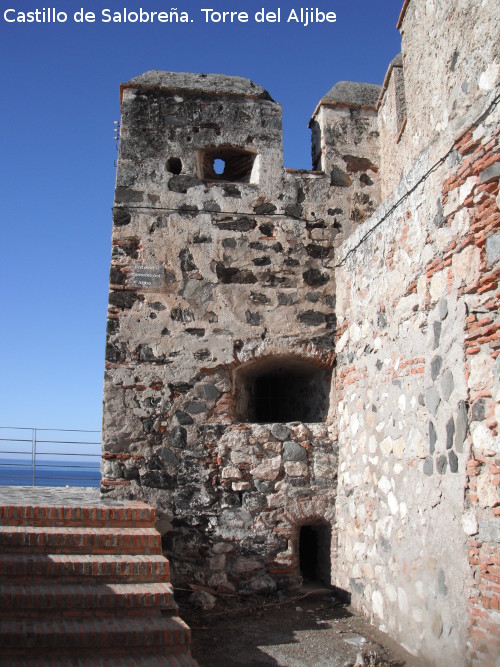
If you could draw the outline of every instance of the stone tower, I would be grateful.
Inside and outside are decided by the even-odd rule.
[[[103,490],[144,500],[156,506],[166,547],[177,581],[183,578],[223,590],[268,591],[297,585],[304,575],[332,583],[336,549],[335,503],[338,455],[332,375],[335,335],[334,240],[374,210],[378,193],[375,107],[379,86],[339,83],[319,104],[312,121],[316,171],[283,170],[281,108],[263,88],[243,78],[152,71],[122,85],[122,121],[115,204],[105,392]]]

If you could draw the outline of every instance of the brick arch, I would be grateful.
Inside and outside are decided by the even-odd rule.
[[[314,498],[300,498],[289,503],[283,508],[269,513],[266,523],[272,525],[273,531],[288,542],[288,550],[278,553],[270,567],[270,573],[276,576],[286,577],[297,584],[300,579],[299,562],[299,538],[301,526],[310,525],[328,525],[331,530],[330,561],[331,583],[336,581],[336,566],[338,551],[337,528],[335,514],[335,509],[330,499],[319,497]]]
[[[234,372],[252,365],[274,360],[286,359],[306,362],[317,368],[328,373],[332,370],[336,357],[334,350],[325,350],[310,342],[292,342],[284,340],[280,341],[260,341],[253,345],[244,346],[240,351],[236,352],[233,361],[220,367],[230,377],[231,389],[220,397],[207,420],[209,422],[232,424],[238,423],[236,412],[236,406],[234,386]]]
[[[267,358],[292,357],[311,362],[313,365],[321,367],[327,370],[332,370],[336,356],[333,350],[325,350],[310,342],[291,342],[287,340],[279,341],[263,341],[253,346],[246,346],[236,353],[235,360],[228,366],[232,370]]]

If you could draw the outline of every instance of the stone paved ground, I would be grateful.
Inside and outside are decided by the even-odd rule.
[[[242,604],[230,599],[209,611],[194,610],[188,603],[189,594],[176,590],[176,598],[181,607],[181,615],[191,627],[193,632],[192,652],[201,667],[236,667],[247,666],[256,667],[274,665],[278,667],[387,667],[425,667],[425,663],[417,660],[347,607],[343,605],[329,592],[322,589],[305,588],[302,592],[285,601],[253,597]]]
[[[90,487],[62,487],[20,486],[6,486],[0,488],[0,505],[11,504],[23,505],[28,504],[51,505],[72,505],[76,507],[92,505],[98,503],[120,507],[127,503],[124,501],[111,500],[106,498],[102,498],[99,489]]]

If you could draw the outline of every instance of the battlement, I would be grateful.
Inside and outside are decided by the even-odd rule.
[[[214,95],[245,97],[273,101],[268,92],[250,80],[242,77],[219,74],[198,74],[157,70],[151,70],[136,77],[121,85],[121,91],[128,89],[166,91],[173,92],[177,91],[182,92],[189,91],[198,95]]]
[[[318,113],[320,106],[328,106],[347,107],[353,109],[375,109],[377,100],[380,93],[380,86],[373,84],[348,81],[340,81],[333,86],[320,100],[312,117],[313,120]]]

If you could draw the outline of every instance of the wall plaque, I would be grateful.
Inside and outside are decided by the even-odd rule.
[[[161,265],[157,265],[135,264],[131,270],[129,280],[129,285],[142,289],[159,289],[163,287],[164,283],[164,267]]]

